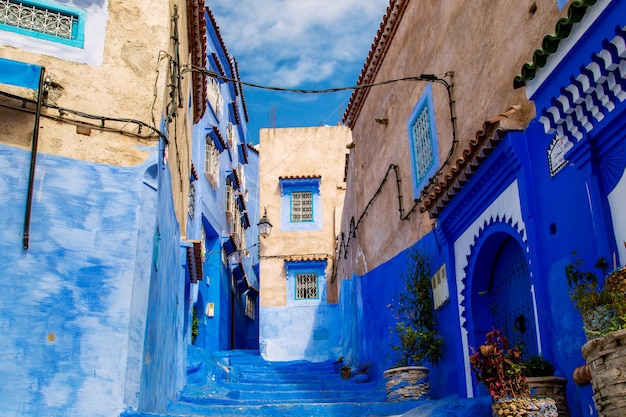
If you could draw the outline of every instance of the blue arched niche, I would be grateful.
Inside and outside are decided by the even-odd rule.
[[[526,357],[540,352],[537,332],[535,303],[532,291],[530,267],[527,256],[527,244],[523,235],[511,222],[497,219],[482,228],[471,249],[466,270],[465,302],[466,327],[468,334],[468,344],[476,348],[484,342],[486,333],[496,327],[503,331],[510,341],[511,345],[521,346]]]

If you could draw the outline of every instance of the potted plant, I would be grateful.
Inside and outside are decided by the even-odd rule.
[[[569,293],[575,307],[579,312],[583,319],[585,334],[588,340],[603,336],[613,331],[626,327],[626,310],[624,306],[624,293],[619,291],[613,291],[609,288],[600,285],[597,273],[583,269],[584,260],[576,256],[574,251],[575,259],[564,268],[569,288]],[[601,256],[595,264],[595,269],[604,273],[607,267],[607,262]]]
[[[340,367],[340,375],[341,379],[349,379],[351,376],[351,367],[347,365],[344,365]]]
[[[623,417],[626,413],[625,393],[623,388],[626,384],[626,324],[626,296],[624,290],[624,268],[615,268],[605,281],[606,285],[602,286],[598,283],[598,277],[596,273],[583,269],[583,260],[575,256],[574,261],[566,266],[565,271],[570,289],[570,294],[576,308],[582,315],[587,342],[582,348],[582,353],[588,367],[594,392],[594,399],[599,416],[614,417]],[[606,271],[606,261],[601,257],[594,267],[602,272]]]
[[[471,368],[475,373],[477,382],[482,383],[487,389],[492,399],[492,412],[494,416],[541,416],[556,417],[558,414],[554,400],[547,398],[531,398],[524,371],[521,354],[518,348],[510,348],[508,340],[499,330],[494,329],[486,335],[486,341],[469,358]]]
[[[437,363],[441,357],[443,348],[443,341],[437,329],[436,315],[434,311],[430,279],[430,267],[428,258],[416,248],[408,252],[407,270],[401,277],[405,290],[399,294],[395,308],[394,317],[397,321],[394,328],[389,329],[398,336],[399,344],[392,344],[392,351],[396,354],[397,360],[394,368],[386,370],[383,375],[386,379],[387,396],[388,400],[398,400],[428,398],[430,391],[428,376],[430,370],[423,365]]]
[[[565,385],[568,383],[566,378],[555,376],[555,368],[553,364],[544,357],[540,355],[532,355],[529,359],[525,360],[523,364],[527,384],[529,388],[531,397],[536,398],[551,398],[555,401],[557,408],[559,417],[565,417],[569,416],[569,412],[567,404]]]

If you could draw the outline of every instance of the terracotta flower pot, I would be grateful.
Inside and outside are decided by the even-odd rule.
[[[586,364],[575,369],[573,373],[573,381],[578,385],[585,385],[590,383],[592,378],[589,370],[589,366]]]

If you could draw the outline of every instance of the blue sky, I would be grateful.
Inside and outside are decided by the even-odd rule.
[[[230,55],[237,60],[242,81],[268,86],[303,89],[319,89],[350,86],[355,85],[390,0],[217,0],[207,2],[215,17]],[[340,121],[349,99],[352,90],[327,94],[306,95],[286,92],[274,92],[248,87],[243,87],[250,118],[248,128],[249,140],[258,144],[259,129],[270,127],[271,113],[275,114],[276,127],[304,127],[324,125],[335,125]]]

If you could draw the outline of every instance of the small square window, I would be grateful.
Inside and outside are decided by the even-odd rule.
[[[293,222],[298,222],[313,221],[313,199],[312,192],[293,192],[291,195],[291,218]]]
[[[303,273],[301,274],[296,274],[296,299],[318,299],[318,277],[316,273]]]

